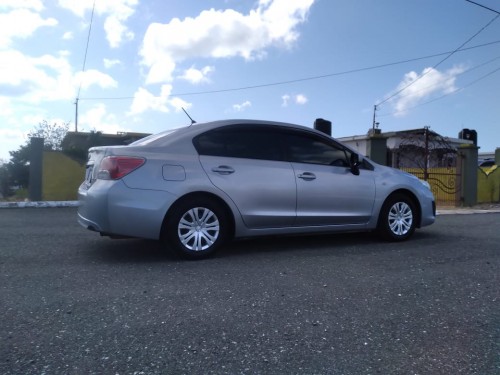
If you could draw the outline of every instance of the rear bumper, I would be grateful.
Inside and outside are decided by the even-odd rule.
[[[89,189],[83,183],[79,189],[78,194],[79,198],[78,221],[85,228],[102,234],[153,239],[159,239],[164,218],[168,209],[177,197],[165,191],[137,189],[128,188],[122,181],[97,180]]]
[[[87,219],[84,217],[79,213],[78,212],[78,216],[77,220],[79,224],[89,230],[103,233],[103,229],[97,223]]]

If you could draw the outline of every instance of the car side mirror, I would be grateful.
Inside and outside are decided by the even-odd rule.
[[[350,165],[351,173],[354,175],[359,175],[360,173],[359,167],[361,163],[358,154],[353,152],[350,157]]]

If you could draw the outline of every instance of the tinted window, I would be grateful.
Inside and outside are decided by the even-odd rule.
[[[348,167],[349,165],[348,158],[345,150],[341,147],[336,145],[332,142],[328,142],[322,138],[304,133],[292,133],[287,136],[287,148],[289,160],[293,162],[318,164],[338,166],[341,167]]]
[[[284,160],[283,155],[279,134],[276,130],[264,125],[237,125],[209,131],[196,137],[193,142],[198,153],[204,155],[267,160]]]

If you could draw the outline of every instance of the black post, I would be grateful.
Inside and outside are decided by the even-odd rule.
[[[30,141],[30,155],[29,178],[29,199],[32,201],[42,201],[42,176],[43,154],[44,139],[42,138],[33,137]]]

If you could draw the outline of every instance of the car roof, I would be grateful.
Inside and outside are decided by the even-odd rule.
[[[232,125],[259,125],[278,126],[298,129],[308,131],[325,136],[329,136],[326,134],[305,126],[289,123],[273,121],[246,119],[229,119],[225,120],[220,120],[201,123],[195,123],[188,126],[167,130],[147,137],[130,144],[135,146],[146,145],[155,145],[174,142],[187,136],[189,137],[193,137],[206,131]]]

